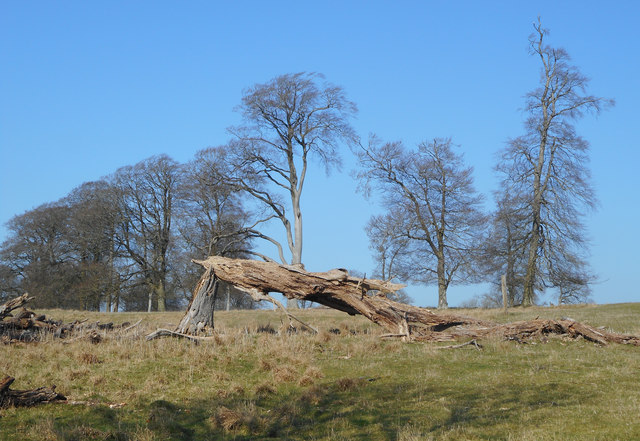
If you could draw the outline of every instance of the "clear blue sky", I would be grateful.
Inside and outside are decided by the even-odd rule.
[[[617,106],[598,117],[587,117],[578,124],[578,132],[591,142],[593,180],[602,206],[588,221],[592,247],[592,263],[602,282],[593,288],[597,303],[640,301],[637,279],[640,244],[636,226],[640,213],[638,170],[640,162],[640,1],[523,1],[316,1],[205,1],[199,2],[121,1],[4,1],[0,3],[0,224],[43,203],[60,199],[75,187],[156,154],[165,153],[182,162],[190,160],[197,150],[228,141],[227,127],[239,121],[233,109],[239,102],[244,88],[286,72],[310,71],[323,72],[329,81],[343,86],[360,111],[354,126],[363,138],[373,131],[386,140],[400,139],[410,144],[435,137],[452,137],[475,170],[477,188],[489,198],[497,182],[492,170],[495,155],[509,137],[521,135],[523,96],[537,85],[539,69],[536,60],[527,54],[527,38],[538,14],[551,32],[549,43],[566,48],[582,71],[592,79],[590,93],[616,99]],[[374,203],[363,200],[349,174],[354,161],[345,150],[343,171],[326,177],[319,169],[310,174],[304,196],[305,240],[303,258],[308,269],[322,271],[338,266],[370,273],[373,265],[363,227],[371,214],[381,212]],[[419,305],[434,305],[437,300],[436,287],[410,287],[410,293]],[[451,305],[482,292],[485,286],[453,287],[449,291]],[[6,238],[6,228],[1,227],[0,240]]]

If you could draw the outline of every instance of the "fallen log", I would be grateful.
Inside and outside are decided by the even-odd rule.
[[[310,301],[354,315],[361,314],[393,333],[405,336],[420,335],[461,325],[474,325],[483,326],[485,322],[477,319],[445,314],[436,314],[429,310],[393,301],[387,298],[386,294],[395,292],[405,286],[385,281],[350,276],[346,270],[336,269],[326,272],[307,272],[297,267],[280,265],[276,263],[237,259],[214,256],[202,261],[194,261],[205,268],[205,272],[198,284],[191,304],[199,303],[197,297],[208,293],[202,287],[210,287],[214,289],[216,280],[222,280],[247,293],[257,301],[266,300],[274,302],[269,293],[279,292],[289,299]],[[182,321],[190,314],[189,310]]]
[[[386,295],[400,289],[405,286],[380,280],[352,277],[346,270],[336,269],[326,272],[308,272],[298,267],[281,265],[273,262],[264,262],[211,256],[205,260],[193,261],[204,267],[205,271],[197,286],[191,304],[197,303],[199,295],[211,295],[218,280],[224,281],[249,294],[257,301],[271,299],[269,293],[280,293],[289,299],[310,301],[354,315],[360,314],[387,330],[385,337],[398,337],[404,340],[447,341],[462,339],[478,339],[493,336],[509,339],[524,339],[555,334],[576,338],[580,337],[599,344],[616,343],[640,346],[640,337],[607,332],[569,319],[555,320],[535,320],[501,324],[456,315],[435,313],[428,309],[391,301]],[[189,310],[182,321],[188,323]]]
[[[71,334],[76,334],[87,330],[95,332],[97,330],[106,332],[124,328],[124,324],[118,328],[112,323],[84,323],[88,320],[76,321],[69,323],[48,319],[43,315],[39,315],[23,306],[32,299],[34,299],[25,294],[0,305],[0,343],[5,344],[16,342],[40,342],[45,335],[52,335],[56,338],[65,338]],[[11,313],[21,307],[19,311]]]
[[[15,379],[9,376],[5,376],[0,382],[0,409],[5,409],[11,407],[31,407],[35,405],[66,401],[66,397],[60,394],[55,391],[56,386],[54,385],[50,388],[44,387],[28,390],[11,390],[10,387]]]
[[[21,307],[28,302],[34,298],[29,296],[26,292],[25,294],[13,299],[6,302],[0,306],[0,320],[2,320],[6,317],[9,316],[12,311],[16,309]]]
[[[146,340],[149,341],[156,339],[167,337],[172,337],[177,338],[186,339],[195,343],[198,343],[202,341],[215,341],[217,337],[208,337],[196,336],[160,328],[145,337]]]

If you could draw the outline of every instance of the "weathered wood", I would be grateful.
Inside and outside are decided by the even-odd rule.
[[[192,341],[196,343],[203,341],[215,341],[215,337],[204,337],[191,335],[169,330],[161,328],[146,336],[146,340],[148,341],[166,337],[170,337],[186,339]]]
[[[213,314],[217,295],[218,285],[217,281],[211,269],[207,269],[201,278],[195,289],[187,310],[176,330],[177,333],[197,335],[195,334],[205,333],[214,329],[214,316]]]
[[[206,283],[205,279],[214,276],[250,294],[254,299],[264,300],[269,293],[280,293],[289,299],[310,301],[354,315],[359,314],[380,325],[392,333],[406,336],[419,335],[460,325],[484,325],[484,321],[471,318],[444,314],[436,314],[429,310],[393,301],[387,298],[386,294],[395,292],[405,286],[385,281],[350,276],[346,270],[336,269],[326,272],[307,272],[297,267],[280,265],[276,263],[236,259],[213,256],[203,261],[193,261],[205,267],[205,273],[198,286]]]
[[[111,331],[116,329],[113,323],[108,323],[102,324],[99,322],[89,324],[85,324],[86,320],[69,323],[48,319],[43,315],[39,315],[23,307],[24,304],[33,299],[26,294],[11,300],[0,306],[0,343],[4,344],[8,344],[19,341],[22,342],[31,342],[40,341],[43,336],[50,334],[57,338],[66,338],[69,334],[79,332],[85,330],[92,330]],[[12,316],[11,312],[21,307],[23,308]]]
[[[213,256],[201,261],[193,261],[205,267],[205,273],[198,286],[218,279],[227,282],[248,293],[256,300],[271,300],[269,293],[280,293],[289,299],[312,301],[353,315],[360,314],[389,331],[382,337],[398,337],[404,340],[439,341],[450,341],[464,338],[477,339],[492,336],[520,341],[532,337],[542,337],[553,334],[576,338],[580,337],[599,344],[616,343],[640,346],[640,336],[626,335],[607,332],[570,319],[554,320],[534,320],[502,324],[449,314],[437,314],[428,309],[396,302],[387,298],[386,294],[402,289],[403,285],[378,280],[352,277],[346,270],[337,269],[321,273],[307,272],[297,267],[279,265],[273,262],[233,259]]]
[[[6,317],[10,315],[11,311],[21,307],[28,302],[34,298],[29,296],[29,294],[25,293],[23,295],[8,301],[1,305],[0,306],[0,320],[2,320]]]
[[[44,387],[30,390],[11,390],[10,387],[15,379],[9,376],[5,376],[0,382],[0,409],[4,409],[10,407],[31,407],[40,404],[52,403],[56,402],[65,401],[66,397],[54,391],[56,387],[54,384],[51,388]]]

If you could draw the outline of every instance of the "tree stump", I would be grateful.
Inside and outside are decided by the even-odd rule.
[[[201,278],[194,291],[194,293],[186,312],[176,330],[178,333],[195,335],[214,330],[214,312],[217,295],[218,283],[214,273],[211,269],[207,269]]]

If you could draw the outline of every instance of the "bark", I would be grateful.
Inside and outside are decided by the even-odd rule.
[[[214,256],[202,261],[193,261],[205,267],[205,272],[198,285],[192,303],[197,302],[197,297],[211,292],[211,285],[217,280],[222,280],[248,293],[257,301],[266,300],[283,307],[267,294],[275,292],[280,293],[289,299],[312,301],[353,315],[360,314],[389,331],[382,337],[399,337],[405,340],[434,341],[446,341],[467,338],[475,339],[493,337],[522,341],[532,337],[543,337],[554,334],[575,338],[581,337],[599,344],[616,343],[640,346],[640,336],[617,334],[598,329],[569,319],[555,320],[536,320],[499,324],[451,314],[436,314],[428,309],[396,302],[387,298],[386,294],[395,292],[405,286],[380,280],[351,277],[346,270],[338,269],[319,273],[307,272],[297,267],[280,265],[276,263],[236,259]],[[188,311],[183,321],[190,315]]]
[[[194,261],[205,268],[205,273],[197,286],[208,284],[212,275],[217,279],[227,282],[248,293],[255,299],[273,301],[267,294],[275,292],[283,294],[288,300],[303,300],[310,301],[342,311],[352,315],[360,314],[392,333],[405,335],[408,327],[410,335],[419,335],[460,325],[484,325],[483,321],[471,318],[434,313],[427,309],[393,301],[387,298],[386,294],[395,292],[405,286],[380,280],[352,277],[346,270],[338,269],[319,273],[307,272],[297,267],[280,265],[276,263],[236,259],[213,256],[203,261]],[[197,294],[191,302],[196,301]]]
[[[55,384],[49,388],[45,387],[29,390],[11,390],[9,388],[14,381],[13,377],[7,376],[0,381],[0,409],[12,407],[31,407],[40,404],[52,403],[62,401],[66,401],[66,397],[55,392]]]
[[[197,285],[192,298],[185,315],[182,319],[176,331],[183,334],[193,334],[207,333],[214,329],[214,312],[218,286],[217,282],[213,276],[211,269],[207,269]]]

